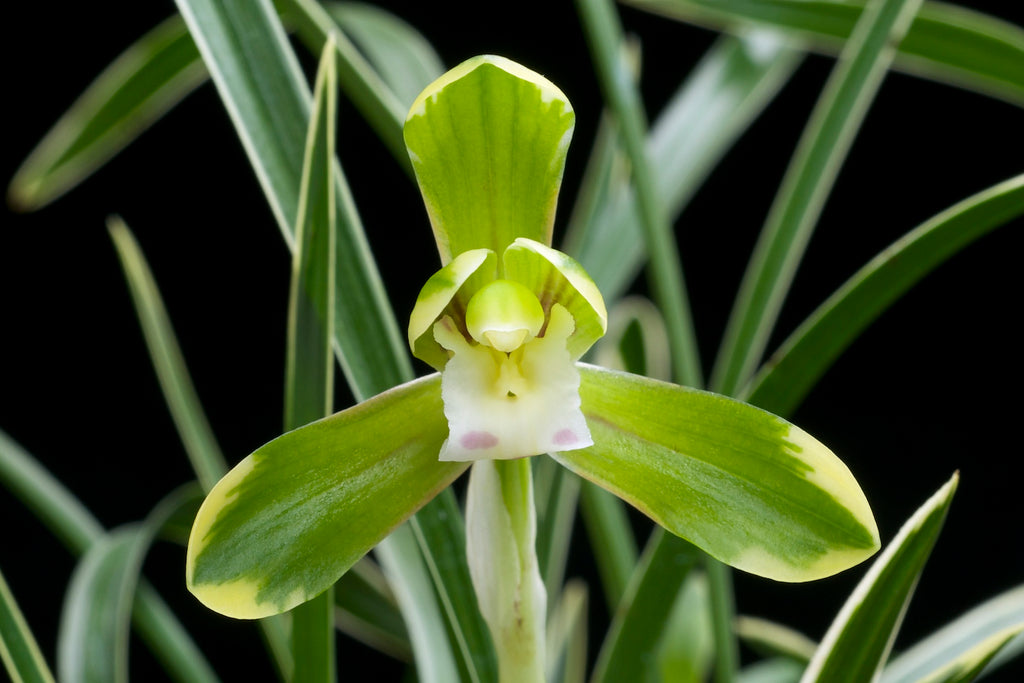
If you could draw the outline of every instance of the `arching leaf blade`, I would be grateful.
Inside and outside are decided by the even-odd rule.
[[[421,91],[445,71],[440,57],[423,35],[409,24],[394,14],[374,5],[356,2],[325,2],[324,7],[342,29],[359,48],[366,58],[404,107],[409,107]]]
[[[955,475],[913,514],[878,558],[847,600],[823,639],[802,678],[800,683],[855,683],[872,680],[887,658],[920,575],[941,530],[958,482],[959,475]]]
[[[1024,29],[1001,19],[958,5],[940,2],[925,2],[900,46],[894,62],[894,69],[982,93],[1024,106],[1024,76],[1019,67],[1024,55]],[[690,0],[625,0],[628,4],[645,10],[718,29],[743,31],[752,25],[783,31],[817,50],[836,54],[848,38],[868,0],[836,1],[773,0],[769,2]]]
[[[1,572],[0,575],[0,658],[11,680],[17,683],[54,683],[54,678],[39,648],[35,638]]]
[[[143,522],[123,526],[103,536],[89,548],[77,565],[66,592],[58,637],[58,672],[61,680],[69,683],[99,681],[128,682],[128,648],[132,605],[146,552],[164,523],[179,510],[190,507],[194,510],[199,501],[199,490],[193,485],[177,490],[162,501]]]
[[[1024,649],[1024,638],[1019,637],[1007,643],[1004,637],[1024,629],[1024,586],[1017,586],[978,605],[943,627],[904,650],[890,661],[882,673],[881,683],[913,683],[952,667],[961,668],[959,662],[976,662],[983,657],[991,657],[985,671],[990,672],[1011,657],[1018,656]]]
[[[747,401],[783,416],[792,413],[818,380],[846,348],[882,313],[923,277],[972,242],[1024,213],[1024,174],[1005,181],[965,199],[917,227],[879,254],[855,274],[819,307],[783,344],[769,359],[742,394]]]
[[[8,189],[8,200],[13,207],[23,211],[36,210],[58,198],[96,170],[206,80],[208,74],[181,17],[174,16],[160,24],[127,49],[98,76],[39,143],[14,176]]]

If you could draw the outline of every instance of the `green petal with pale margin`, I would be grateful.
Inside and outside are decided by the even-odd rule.
[[[719,395],[581,364],[581,400],[595,446],[551,455],[566,466],[631,503],[669,531],[687,539],[716,558],[742,570],[781,581],[807,581],[834,574],[865,560],[879,548],[878,532],[869,505],[851,472],[833,453],[803,431],[770,413]]]
[[[596,285],[580,264],[566,254],[529,239],[519,238],[504,253],[503,258],[506,276],[525,285],[535,293],[546,311],[556,302],[562,305],[572,314],[576,326],[566,345],[573,360],[577,360],[605,333],[607,326],[607,313],[603,299]]]
[[[321,593],[385,536],[463,472],[466,463],[439,463],[436,456],[448,432],[442,409],[439,375],[433,375],[394,388],[354,407],[281,436],[251,454],[224,477],[210,493],[199,512],[188,544],[187,581],[189,589],[209,608],[235,618],[257,618],[283,612]]]
[[[465,251],[483,247],[500,254],[520,235],[549,245],[559,187],[575,117],[566,96],[546,78],[502,57],[482,56],[465,61],[428,86],[414,102],[404,126],[404,136],[443,263]]]
[[[435,322],[444,315],[450,316],[461,328],[465,329],[465,312],[472,295],[486,283],[495,280],[497,266],[495,253],[487,249],[476,249],[462,253],[428,279],[419,294],[410,318],[408,333],[409,344],[414,356],[428,363],[438,370],[443,369],[448,360],[448,353],[435,341],[432,330]]]

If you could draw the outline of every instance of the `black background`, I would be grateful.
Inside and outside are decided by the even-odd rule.
[[[231,463],[280,433],[289,256],[215,90],[206,84],[83,185],[40,212],[20,215],[5,208],[0,229],[0,427],[37,457],[109,527],[142,518],[164,494],[191,478],[188,465],[159,392],[104,221],[116,212],[132,227],[155,273],[205,409]],[[884,542],[957,469],[963,478],[946,526],[921,581],[897,647],[912,642],[971,606],[1024,580],[1021,534],[1020,343],[1022,218],[967,248],[920,284],[867,331],[824,378],[792,419],[832,447],[855,472],[875,510]],[[1024,112],[1011,104],[900,74],[886,79],[837,182],[779,323],[776,343],[864,262],[913,226],[976,191],[1024,171]],[[715,171],[676,225],[705,363],[710,364],[743,268],[804,122],[833,62],[813,55]],[[175,10],[172,1],[34,5],[12,23],[4,43],[6,132],[0,177],[5,181],[77,94],[129,43]],[[384,3],[422,30],[449,66],[483,52],[503,54],[545,74],[565,91],[578,113],[555,234],[561,235],[601,112],[598,88],[572,3],[523,2],[501,12],[484,3]],[[439,266],[418,193],[344,99],[340,112],[339,152],[398,317],[404,323],[421,283]],[[0,514],[11,537],[0,552],[0,565],[52,663],[59,607],[74,562],[47,530],[10,495],[0,491]],[[164,543],[152,551],[146,570],[197,638],[225,680],[272,679],[268,662],[256,653],[255,628],[208,613],[183,590],[181,549]],[[737,575],[739,611],[774,618],[819,638],[865,569],[859,568],[811,585],[785,585]],[[642,86],[649,112],[656,113],[716,34],[622,8],[624,26],[642,40],[645,66]],[[346,639],[339,644],[346,678],[365,665],[381,680],[397,679],[399,668]],[[134,680],[159,680],[148,652],[137,644],[132,651]],[[592,578],[582,532],[570,572]],[[1022,16],[990,2],[971,5],[1024,24]],[[594,591],[594,634],[603,632],[605,618]],[[340,391],[339,408],[351,400]]]

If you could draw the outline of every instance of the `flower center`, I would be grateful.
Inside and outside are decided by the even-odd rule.
[[[466,309],[466,327],[472,338],[482,345],[487,346],[506,354],[513,352],[538,335],[544,323],[545,317],[544,311],[536,295],[521,283],[508,280],[495,280],[486,285],[473,295]]]

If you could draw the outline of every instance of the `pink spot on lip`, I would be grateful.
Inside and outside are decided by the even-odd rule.
[[[554,442],[559,445],[565,446],[574,444],[578,442],[578,438],[574,432],[571,429],[565,428],[558,431],[554,436]]]
[[[493,434],[481,431],[472,431],[462,435],[459,441],[462,447],[470,450],[490,448],[498,444],[498,438]]]

